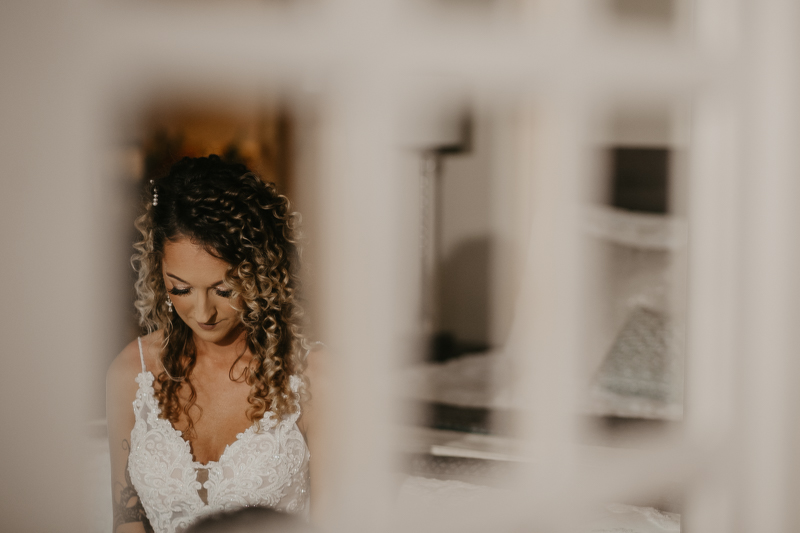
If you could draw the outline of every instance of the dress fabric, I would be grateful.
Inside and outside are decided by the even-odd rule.
[[[278,420],[269,410],[259,422],[238,435],[235,441],[226,447],[219,460],[203,464],[193,460],[190,445],[168,420],[159,417],[161,411],[154,394],[152,373],[146,370],[139,338],[140,356],[142,360],[142,372],[135,378],[139,386],[133,406],[136,420],[131,435],[128,471],[150,523],[156,533],[179,533],[200,517],[220,511],[249,506],[264,506],[287,512],[309,515],[309,482],[308,463],[310,455],[305,441],[296,424],[300,411]],[[292,376],[290,382],[292,391],[297,392],[302,383],[300,377]],[[198,471],[208,470],[207,480],[201,484],[198,480]],[[206,502],[201,498],[199,491],[206,488]]]

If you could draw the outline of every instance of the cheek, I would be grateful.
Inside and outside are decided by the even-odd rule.
[[[182,316],[184,316],[190,311],[192,306],[188,298],[184,296],[171,296],[173,307],[176,312]]]
[[[227,301],[218,307],[219,313],[223,315],[227,318],[233,318],[238,320],[238,312],[231,306],[231,302]]]

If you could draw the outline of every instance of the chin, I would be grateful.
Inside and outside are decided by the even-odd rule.
[[[205,341],[217,343],[231,340],[235,333],[234,329],[229,328],[209,330],[204,330],[198,327],[199,328],[191,328],[194,335],[197,336]]]

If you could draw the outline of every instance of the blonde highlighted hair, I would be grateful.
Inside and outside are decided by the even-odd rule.
[[[163,330],[163,340],[160,355],[163,370],[157,377],[158,387],[156,393],[163,415],[175,424],[183,411],[188,421],[187,433],[192,436],[193,422],[188,410],[195,404],[196,392],[190,378],[196,361],[196,353],[191,330],[176,313],[169,313],[161,265],[165,243],[187,237],[230,265],[223,281],[232,289],[230,299],[245,329],[247,346],[253,357],[243,376],[250,386],[248,418],[257,423],[269,410],[279,417],[296,412],[299,395],[290,389],[290,376],[303,376],[307,346],[302,330],[302,308],[299,301],[299,250],[296,236],[299,214],[291,212],[288,198],[277,193],[274,185],[262,181],[241,164],[227,162],[214,155],[204,158],[184,158],[173,166],[168,175],[153,182],[147,195],[145,211],[135,222],[142,238],[136,243],[132,263],[137,273],[135,305],[142,325],[148,332]],[[178,393],[182,387],[188,387],[188,399],[182,406]],[[153,187],[157,191],[158,202],[152,202]]]

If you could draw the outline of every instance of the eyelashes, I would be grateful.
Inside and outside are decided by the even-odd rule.
[[[188,294],[190,291],[190,289],[181,289],[173,288],[166,291],[172,295],[179,296]]]
[[[173,287],[172,289],[168,289],[167,292],[175,296],[181,296],[189,294],[192,290],[190,288],[180,289]],[[217,288],[214,290],[218,296],[225,298],[229,298],[233,292],[230,290],[225,290]]]

